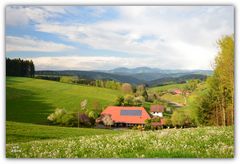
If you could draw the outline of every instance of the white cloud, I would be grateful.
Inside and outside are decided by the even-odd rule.
[[[151,67],[167,69],[174,69],[178,66],[178,69],[197,69],[199,68],[199,64],[202,59],[200,58],[194,59],[182,58],[182,60],[171,60],[168,62],[162,62],[162,59],[160,58],[144,57],[146,58],[130,57],[112,57],[104,56],[106,57],[96,56],[83,56],[76,55],[72,56],[49,57],[38,57],[26,58],[29,60],[33,60],[34,63],[37,70],[101,70],[110,69],[118,67],[124,67],[133,68],[137,66],[140,67],[146,66]],[[207,69],[209,65],[205,65],[207,66],[202,68],[203,69]],[[186,62],[190,63],[192,64],[186,64]]]
[[[199,59],[195,66],[194,64],[192,68],[209,68],[210,64],[217,52],[216,43],[217,40],[224,35],[228,35],[233,33],[233,22],[233,7],[229,6],[228,7],[224,6],[216,7],[212,6],[208,7],[193,7],[189,6],[181,7],[159,7],[126,6],[117,8],[120,13],[120,19],[108,21],[101,21],[97,23],[89,24],[74,24],[70,25],[58,24],[40,24],[35,27],[37,31],[53,33],[58,35],[73,42],[77,42],[91,46],[92,48],[124,52],[135,54],[145,55],[148,57],[166,59],[161,61],[170,63],[179,60],[179,62],[184,61],[186,65],[192,65],[194,59]],[[154,39],[144,40],[140,41],[138,40],[146,36],[154,36]],[[187,58],[183,60],[182,58]]]
[[[64,51],[73,49],[75,47],[68,46],[63,44],[51,42],[49,41],[45,41],[29,37],[25,36],[26,37],[7,36],[6,37],[6,50],[7,52],[16,51],[34,51],[45,52],[49,52]]]
[[[81,24],[76,22],[65,24],[61,22],[53,21],[45,21],[51,17],[55,17],[66,13],[64,7],[57,8],[53,7],[43,7],[35,9],[31,8],[22,8],[17,11],[21,13],[7,12],[7,24],[18,24],[20,21],[14,18],[11,14],[20,15],[24,12],[21,23],[25,24],[31,21],[38,21],[35,25],[36,31],[45,32],[57,35],[62,39],[87,45],[96,50],[110,50],[116,52],[114,56],[118,56],[121,63],[115,62],[115,57],[110,57],[111,61],[104,57],[98,60],[103,62],[104,67],[108,66],[115,67],[127,65],[131,67],[135,63],[135,67],[143,65],[144,66],[157,67],[171,69],[207,69],[211,68],[210,64],[214,61],[214,58],[217,53],[216,41],[224,35],[228,35],[234,33],[234,8],[231,6],[132,6],[112,7],[120,13],[117,18],[101,21],[101,15],[104,14],[109,7],[92,7],[94,10],[93,15],[95,14],[98,21],[94,23],[89,23]],[[86,58],[80,57],[76,58],[73,64],[67,64],[76,69],[78,66],[78,60],[85,61],[80,65],[87,69],[95,69],[95,67],[103,67],[100,62],[92,64],[95,57],[91,56]],[[127,52],[130,58],[125,58],[121,57],[121,52]],[[26,43],[19,46],[13,46],[8,49],[21,49]],[[41,61],[50,62],[52,58],[41,58]],[[60,62],[63,68],[69,67]],[[59,57],[59,61],[63,61],[63,57]],[[62,49],[65,49],[64,45],[61,45]],[[69,58],[65,59],[71,63]],[[56,68],[60,68],[60,65],[56,66]]]
[[[13,5],[6,7],[6,25],[17,26],[26,25],[30,23],[31,21],[37,23],[49,22],[48,21],[49,18],[54,18],[66,13],[66,12],[63,6],[11,6]]]

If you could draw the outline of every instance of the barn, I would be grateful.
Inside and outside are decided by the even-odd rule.
[[[132,107],[124,106],[108,106],[101,114],[101,116],[107,115],[111,116],[111,118],[113,121],[115,127],[129,127],[139,125],[144,125],[146,119],[150,119],[150,117],[149,115],[143,107],[136,107],[130,106]]]

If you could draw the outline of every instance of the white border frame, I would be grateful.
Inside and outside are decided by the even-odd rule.
[[[228,162],[235,163],[239,160],[240,153],[239,150],[240,144],[239,139],[239,132],[240,124],[239,116],[240,112],[239,105],[240,101],[239,96],[239,75],[240,67],[239,69],[240,59],[238,56],[238,52],[240,45],[238,42],[240,35],[238,29],[240,20],[239,16],[239,12],[240,2],[239,0],[84,0],[22,0],[0,0],[0,19],[1,23],[0,28],[1,34],[0,45],[0,49],[2,53],[0,56],[0,71],[1,75],[0,84],[1,88],[0,101],[1,99],[0,108],[1,106],[0,115],[0,132],[1,136],[0,161],[2,163],[13,163],[17,162],[24,163],[33,163],[31,162],[40,163],[44,162],[49,163],[61,163],[70,161],[75,163],[84,162],[93,162],[108,163],[112,162],[117,163],[127,162],[125,163],[136,162],[143,163],[150,161],[154,163],[164,162],[169,162],[171,163],[175,162],[186,163],[190,163],[194,162],[199,163],[205,162],[209,163],[216,162],[220,164]],[[113,160],[105,159],[79,159],[75,160],[71,159],[60,159],[56,160],[48,159],[6,159],[5,156],[5,106],[5,45],[4,41],[5,35],[5,7],[8,5],[14,5],[12,4],[19,5],[231,5],[235,6],[235,70],[235,159],[111,159]]]

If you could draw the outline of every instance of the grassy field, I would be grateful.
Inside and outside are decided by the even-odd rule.
[[[147,90],[150,92],[169,91],[176,89],[182,89],[184,87],[185,83],[183,84],[173,84],[162,86],[150,88]],[[176,94],[174,95],[170,93],[165,93],[165,94],[161,96],[161,98],[167,101],[174,102],[180,104],[184,104],[185,102],[183,95],[179,94]],[[189,95],[186,97],[187,101],[187,105],[188,103],[188,102],[201,92],[202,92],[202,90],[206,87],[204,82],[203,82],[199,84],[198,84],[197,88]]]
[[[183,88],[185,84],[169,84],[171,85],[167,85],[155,87],[150,88],[149,91],[156,91],[154,92],[161,91],[168,91],[176,89],[182,89]]]
[[[169,84],[171,85],[166,85],[162,86],[154,87],[148,89],[148,92],[160,92],[164,91],[166,92],[176,89],[181,89],[183,88],[185,84]],[[180,95],[173,95],[169,93],[166,93],[162,96],[161,97],[162,99],[167,101],[174,102],[180,104],[184,104],[185,100],[184,102],[184,98],[183,96],[179,94]]]
[[[119,95],[121,95],[120,91],[90,86],[68,84],[51,81],[35,79],[28,78],[12,77],[7,77],[6,86],[6,103],[7,107],[6,112],[6,117],[7,121],[23,122],[30,123],[37,123],[42,124],[47,121],[47,116],[51,113],[57,108],[64,108],[65,110],[72,111],[76,110],[80,108],[80,101],[87,99],[88,101],[88,108],[91,108],[94,101],[98,101],[101,105],[103,107],[113,103],[115,98]]]
[[[167,93],[162,96],[160,97],[163,99],[168,101],[173,102],[180,104],[184,104],[185,100],[184,102],[184,97],[181,95],[173,95],[169,93]]]
[[[105,129],[59,127],[57,126],[48,126],[46,120],[47,116],[57,108],[63,108],[74,111],[78,109],[80,101],[84,99],[88,99],[90,109],[94,101],[98,100],[102,107],[113,103],[115,97],[122,94],[120,91],[89,86],[68,84],[50,81],[25,78],[7,77],[6,86],[6,102],[7,106],[6,113],[6,157],[11,158],[97,158],[101,157],[106,158],[149,158],[153,157],[166,158],[174,157],[178,158],[232,158],[234,155],[234,136],[233,127],[213,127],[182,129],[168,129],[156,131],[113,130]],[[145,103],[145,106],[149,107],[150,103]]]
[[[6,124],[6,142],[7,144],[12,143],[17,143],[35,141],[53,139],[62,139],[71,137],[88,136],[92,135],[113,134],[117,134],[121,132],[121,131],[112,130],[104,129],[83,128],[74,128],[64,127],[52,126],[38,125],[27,123],[20,123],[7,121]]]
[[[234,158],[234,139],[233,127],[206,127],[204,128],[178,129],[168,129],[157,131],[130,131],[127,133],[122,133],[117,135],[113,134],[109,134],[89,136],[76,137],[61,139],[55,139],[22,143],[7,144],[6,149],[6,156],[9,158]]]

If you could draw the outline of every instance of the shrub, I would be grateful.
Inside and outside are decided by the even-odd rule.
[[[113,126],[113,121],[110,115],[104,115],[102,119],[103,122],[105,126],[110,126],[110,128],[112,124]]]
[[[50,114],[47,119],[51,122],[55,124],[57,124],[63,126],[69,126],[73,127],[74,126],[78,126],[78,124],[82,126],[91,126],[96,121],[93,121],[89,118],[87,114],[83,113],[67,113],[65,110],[61,109],[56,109],[54,113]]]
[[[151,129],[151,125],[149,124],[145,124],[144,129],[145,130],[150,130]]]
[[[62,120],[61,124],[64,126],[72,127],[76,125],[77,123],[76,116],[75,118],[74,114],[65,114],[62,116]]]
[[[57,108],[54,113],[50,114],[47,119],[52,122],[56,124],[61,124],[62,122],[62,118],[66,113],[67,112],[63,109],[61,109]]]
[[[124,105],[131,106],[133,105],[133,99],[134,99],[133,95],[126,95],[124,98]]]
[[[127,94],[131,94],[133,92],[132,85],[128,83],[123,83],[122,85],[122,89],[123,93]]]
[[[97,112],[93,111],[89,111],[88,113],[88,117],[95,119],[97,118],[99,114]]]
[[[91,126],[91,120],[88,116],[87,114],[83,113],[77,113],[75,114],[77,121],[77,122],[79,125],[80,126],[87,126],[87,127]]]
[[[179,111],[174,111],[172,115],[171,120],[173,126],[179,126],[181,127],[188,126],[186,127],[195,126],[196,122],[195,124],[195,119],[191,116],[188,110],[177,110]]]
[[[124,104],[124,97],[123,96],[119,96],[115,99],[115,103],[113,103],[117,106],[125,105]]]
[[[138,125],[137,128],[139,130],[143,130],[143,126],[142,125]]]
[[[165,126],[170,127],[172,126],[172,123],[171,118],[169,118],[165,117],[163,123],[164,121],[164,124]]]
[[[137,130],[137,126],[133,126],[132,129],[133,130]]]
[[[139,97],[134,97],[133,100],[133,105],[140,106],[145,102],[145,98],[142,96],[137,96]]]

